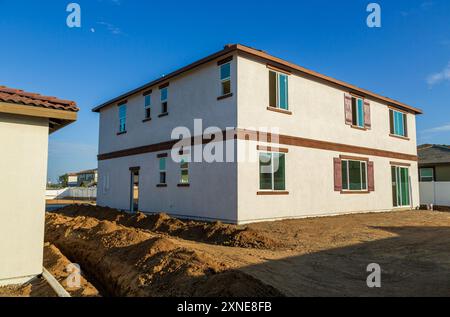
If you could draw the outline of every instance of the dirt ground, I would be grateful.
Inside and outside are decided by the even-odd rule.
[[[198,222],[177,220],[164,215],[153,216],[124,214],[110,209],[84,206],[72,206],[47,216],[47,241],[53,243],[67,256],[78,263],[110,296],[366,296],[450,296],[450,213],[433,211],[400,211],[260,223],[246,226],[234,226],[217,223],[207,224]],[[367,266],[372,263],[380,264],[382,271],[382,288],[368,289],[366,282],[368,275]]]

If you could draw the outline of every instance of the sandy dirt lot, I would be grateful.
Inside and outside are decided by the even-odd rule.
[[[425,211],[402,211],[262,223],[245,226],[234,226],[217,223],[207,224],[198,222],[177,220],[164,215],[148,216],[141,214],[129,215],[105,208],[82,206],[72,206],[47,216],[47,240],[57,246],[68,258],[77,263],[105,289],[108,295],[137,296],[450,296],[450,213]],[[369,289],[366,284],[367,266],[371,263],[378,263],[382,269],[382,287],[378,289]]]

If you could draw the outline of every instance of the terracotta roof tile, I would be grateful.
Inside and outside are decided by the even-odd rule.
[[[45,96],[35,93],[26,92],[22,90],[17,89],[9,88],[5,86],[0,86],[0,102],[12,103],[45,108],[77,112],[79,111],[79,109],[74,101],[65,100],[59,99],[55,97]]]

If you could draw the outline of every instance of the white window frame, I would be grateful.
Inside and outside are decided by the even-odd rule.
[[[285,111],[289,111],[290,107],[289,96],[289,75],[285,73],[270,69],[269,68],[269,72],[271,72],[275,73],[276,77],[276,109],[279,109]],[[280,80],[279,82],[280,75],[286,76],[287,80],[287,89],[286,93],[287,95],[286,97],[287,107],[286,109],[282,108],[280,103],[281,101]]]
[[[365,102],[363,98],[355,96],[352,96],[352,100],[353,98],[355,99],[356,115],[356,124],[354,124],[355,127],[364,128],[365,128],[365,121],[364,102]],[[359,99],[362,103],[362,125],[359,125],[359,110],[358,103]],[[353,112],[353,109],[352,110]],[[353,122],[352,123],[353,125]]]
[[[180,177],[179,184],[190,184],[190,179],[189,164],[189,160],[185,157],[183,157],[181,162],[180,163]],[[188,180],[187,182],[183,182],[183,171],[187,171]],[[186,166],[188,167],[184,167],[183,169],[182,165],[183,163],[188,165]],[[183,161],[184,159],[184,163]]]
[[[433,182],[435,178],[434,172],[434,168],[430,167],[421,167],[423,168],[419,168],[419,176],[420,182]],[[424,181],[422,180],[423,176],[422,175],[422,170],[425,169],[430,169],[432,173],[431,178],[432,178],[431,181]],[[430,176],[426,176],[424,177],[428,177]]]
[[[152,98],[152,94],[149,94],[144,97],[144,118],[146,119],[150,119],[151,117],[151,112]],[[148,117],[147,115],[147,110],[150,109],[150,112]],[[147,104],[147,100],[149,100],[149,104]]]
[[[363,160],[349,159],[341,159],[341,165],[343,162],[347,162],[346,176],[347,178],[347,189],[343,189],[343,192],[367,192],[369,184],[368,183],[368,162]],[[365,189],[363,188],[359,190],[354,190],[350,189],[350,183],[349,166],[349,162],[359,162],[360,164],[361,172],[362,170],[362,163],[366,164],[365,165],[365,181],[366,187]],[[360,178],[361,184],[362,186],[363,182],[362,172]],[[342,183],[342,188],[344,187]]]
[[[168,87],[165,87],[160,89],[161,99],[161,114],[165,114],[168,113],[168,100],[169,92]],[[163,109],[163,104],[166,103],[167,103],[167,108],[165,112],[162,111]],[[163,91],[166,91],[166,98],[163,99]]]
[[[231,62],[228,62],[221,65],[220,64],[219,70],[219,74],[221,82],[220,91],[221,89],[221,96],[224,96],[231,93]],[[221,77],[222,75],[222,67],[227,66],[227,64],[230,68],[230,73],[228,77],[222,79]],[[226,82],[229,81],[230,83],[230,92],[226,93],[224,91],[224,83]]]
[[[123,104],[118,107],[119,113],[119,133],[122,133],[127,131],[127,103]],[[122,112],[121,109],[124,109],[125,107],[125,116],[123,117],[121,116]],[[122,128],[123,126],[123,130]]]
[[[165,157],[161,157],[158,162],[159,164],[159,184],[162,185],[167,185],[167,158]],[[165,173],[165,182],[163,183],[161,183],[161,174],[164,173]],[[165,169],[161,169],[161,161],[164,160],[165,162]]]
[[[287,153],[277,152],[269,152],[262,151],[258,152],[258,167],[259,183],[260,181],[261,174],[260,167],[260,154],[263,154],[270,155],[271,159],[271,179],[272,183],[271,185],[271,189],[261,189],[261,184],[259,184],[259,191],[262,192],[285,192],[287,189],[287,184],[286,177],[287,179],[286,171],[286,167]],[[274,163],[273,165],[274,159],[274,154],[283,155],[284,155],[285,159],[285,170],[284,179],[285,189],[279,190],[281,189],[275,189],[275,178]]]

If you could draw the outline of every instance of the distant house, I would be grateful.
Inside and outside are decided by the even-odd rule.
[[[421,205],[428,205],[432,204],[436,206],[450,206],[450,145],[436,145],[426,144],[418,147],[419,167],[420,189],[420,195]]]
[[[97,183],[98,177],[98,173],[97,169],[89,169],[91,170],[86,170],[74,173],[69,173],[60,177],[60,181],[63,181],[66,176],[67,178],[67,186],[70,187],[83,187],[81,186],[88,187],[95,186]]]
[[[450,145],[436,145],[426,144],[418,147],[419,165],[419,174],[421,182],[429,182],[433,181],[440,182],[450,182]]]
[[[8,88],[0,85],[0,146],[1,150],[0,161],[0,188],[1,196],[0,219],[0,286],[25,283],[43,272],[43,254],[45,211],[45,196],[47,176],[48,136],[58,130],[76,120],[78,108],[74,102]]]

